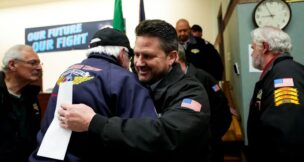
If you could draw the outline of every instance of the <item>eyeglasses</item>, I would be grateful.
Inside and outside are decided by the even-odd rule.
[[[129,58],[130,61],[131,57],[128,51],[125,51],[126,56]]]
[[[131,57],[128,49],[124,47],[123,46],[124,52],[124,53],[130,60],[130,56]]]
[[[43,63],[39,61],[41,60],[29,60],[27,61],[19,59],[15,59],[15,61],[17,61],[25,63],[30,65],[34,67],[36,67],[40,65],[41,65],[42,67]]]

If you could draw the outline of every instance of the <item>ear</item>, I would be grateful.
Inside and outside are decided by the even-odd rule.
[[[269,44],[267,42],[263,42],[263,52],[266,53],[269,51]]]
[[[178,55],[176,50],[174,50],[170,52],[168,56],[169,62],[171,66],[177,59],[177,55]]]
[[[8,69],[12,71],[15,71],[16,69],[16,65],[14,60],[10,60],[8,63]]]
[[[124,56],[124,49],[122,49],[122,51],[121,49],[117,58],[118,61],[121,66],[123,63],[124,58],[123,60]]]

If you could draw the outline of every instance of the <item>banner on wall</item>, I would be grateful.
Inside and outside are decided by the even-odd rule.
[[[90,40],[95,32],[102,28],[108,27],[112,27],[112,20],[103,20],[105,21],[86,22],[60,25],[48,26],[44,27],[26,28],[25,31],[25,44],[32,46],[36,53],[48,52],[61,51],[77,49],[87,49],[89,44]]]

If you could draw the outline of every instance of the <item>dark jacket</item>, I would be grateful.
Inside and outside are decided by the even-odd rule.
[[[226,132],[229,128],[232,119],[227,99],[224,93],[220,87],[219,86],[217,81],[208,73],[201,69],[196,68],[191,64],[189,64],[187,70],[186,75],[191,77],[195,77],[199,81],[202,83],[206,90],[208,95],[210,106],[211,114],[210,123],[211,121],[212,138],[216,139],[217,140],[221,140],[222,137]]]
[[[135,160],[153,161],[154,160],[164,159],[172,161],[191,160],[199,160],[206,161],[208,150],[207,150],[209,134],[209,119],[210,111],[207,93],[203,87],[198,81],[184,75],[179,66],[180,65],[174,64],[173,68],[152,90],[156,108],[160,115],[160,119],[156,120],[146,118],[144,119],[132,119],[124,120],[120,118],[106,118],[98,115],[94,116],[89,128],[90,133],[100,139],[106,144],[110,146],[120,148],[124,146],[129,149],[124,149],[122,153],[125,159],[128,158]],[[182,100],[188,98],[196,101],[201,104],[201,108],[200,112],[194,111],[182,105]],[[133,152],[126,155],[124,151],[133,149]]]
[[[136,118],[140,118],[144,117],[148,119],[154,119],[158,117],[152,99],[150,98],[148,90],[142,86],[135,75],[127,70],[118,65],[117,61],[113,57],[102,54],[91,54],[90,56],[79,64],[73,65],[66,70],[59,78],[50,98],[44,118],[42,127],[38,134],[37,138],[39,143],[40,144],[47,129],[53,119],[55,110],[58,90],[58,84],[65,81],[73,81],[73,104],[83,103],[93,108],[96,113],[109,117],[118,116],[122,117],[124,119],[133,117]],[[107,154],[111,150],[105,150],[103,144],[97,141],[86,132],[81,133],[73,132],[69,144],[65,158],[65,161],[77,162],[80,161],[101,161]],[[36,156],[37,150],[31,155],[30,161],[57,161]]]
[[[219,81],[222,80],[224,67],[221,58],[219,54],[212,44],[209,42],[201,38],[198,38],[190,37],[190,39],[185,50],[186,52],[186,56],[187,62],[191,63],[196,67],[200,69],[202,69],[212,75],[215,79]]]
[[[17,97],[13,98],[9,93],[4,81],[5,75],[3,72],[0,72],[0,131],[1,129],[0,138],[0,161],[13,162],[26,162],[30,154],[34,149],[36,145],[36,141],[35,138],[40,126],[40,108],[38,104],[37,96],[40,90],[40,87],[32,86],[27,86],[22,89],[22,93],[19,99]],[[17,105],[22,105],[20,107]],[[20,108],[20,110],[16,109]]]
[[[287,54],[282,54],[274,60],[263,76],[256,84],[250,105],[250,109],[248,121],[248,142],[250,159],[252,162],[257,161],[285,161],[292,162],[304,160],[304,113],[304,66],[292,60],[292,57]]]
[[[211,136],[211,162],[217,162],[224,161],[224,154],[222,148],[223,147],[222,142],[222,137],[226,132],[229,128],[231,123],[232,117],[230,111],[230,110],[227,99],[224,93],[220,87],[219,88],[218,81],[217,81],[208,73],[201,69],[196,68],[190,63],[187,67],[186,75],[197,79],[202,83],[206,90],[208,95],[210,106],[211,116],[210,120]]]

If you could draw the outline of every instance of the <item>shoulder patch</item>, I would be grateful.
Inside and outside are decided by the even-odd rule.
[[[198,49],[193,49],[192,48],[191,53],[196,54],[200,52],[200,50]]]
[[[293,87],[294,85],[294,83],[293,78],[282,78],[278,79],[275,79],[274,82],[274,86],[275,88],[286,87]]]
[[[184,98],[186,99],[183,99],[181,106],[182,107],[188,108],[194,111],[199,112],[200,112],[202,105],[198,102],[189,98]]]
[[[279,88],[274,91],[274,100],[275,106],[279,106],[283,104],[299,104],[298,90],[295,88],[289,88],[283,87],[285,88]]]
[[[221,89],[218,84],[214,84],[216,85],[212,86],[213,91],[216,92],[217,92]]]

